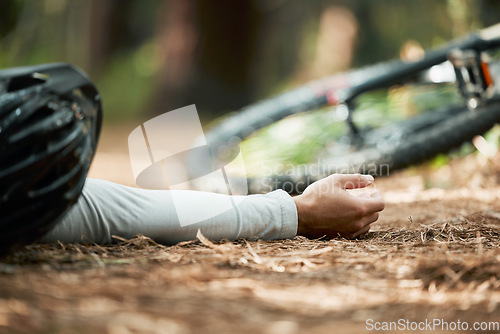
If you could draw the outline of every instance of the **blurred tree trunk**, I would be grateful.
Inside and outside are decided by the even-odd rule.
[[[158,30],[157,34],[160,47],[161,65],[151,110],[156,114],[162,113],[190,104],[197,104],[199,111],[203,118],[212,118],[225,112],[238,109],[255,100],[257,93],[262,91],[260,86],[265,85],[266,90],[293,74],[302,40],[302,25],[305,19],[303,2],[297,0],[278,2],[219,0],[215,1],[193,0],[194,1],[173,0],[164,3],[160,11]]]
[[[110,37],[109,32],[111,28],[110,25],[112,11],[116,8],[116,2],[99,0],[86,1],[89,3],[90,11],[88,16],[89,20],[88,24],[89,28],[87,46],[88,44],[87,61],[90,69],[92,69],[93,73],[101,73],[103,70],[109,55],[110,49],[109,51]]]
[[[164,3],[159,17],[158,40],[160,44],[161,70],[158,77],[153,109],[155,113],[161,113],[190,104],[195,103],[207,110],[236,109],[249,100],[251,95],[251,70],[258,47],[258,40],[262,16],[254,7],[251,1],[218,0],[215,3],[201,0],[190,1],[174,0]]]
[[[193,1],[175,0],[163,2],[159,9],[157,35],[159,67],[153,102],[153,114],[159,114],[186,105],[185,100],[193,80],[192,76],[195,70],[194,68],[195,64],[194,53],[199,36],[196,28],[195,13]]]

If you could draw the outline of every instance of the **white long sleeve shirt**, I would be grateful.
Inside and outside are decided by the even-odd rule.
[[[140,233],[150,237],[159,243],[172,244],[182,241],[196,239],[198,228],[206,238],[214,240],[226,239],[233,240],[241,238],[270,240],[292,238],[296,235],[298,219],[296,207],[293,200],[286,192],[279,190],[264,195],[230,196],[212,193],[177,190],[148,190],[129,187],[102,180],[87,178],[82,194],[77,202],[54,228],[38,241],[43,242],[76,242],[106,244],[115,241],[113,235],[128,238]],[[178,217],[197,219],[198,208],[215,206],[222,200],[229,200],[239,203],[231,209],[197,223],[182,226]],[[177,203],[173,202],[173,194]]]

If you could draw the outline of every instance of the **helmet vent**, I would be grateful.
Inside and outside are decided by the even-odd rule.
[[[31,75],[15,77],[11,79],[7,87],[7,92],[10,92],[19,90],[23,89],[37,85],[42,84],[48,79],[48,76],[42,74],[36,73],[32,75]]]

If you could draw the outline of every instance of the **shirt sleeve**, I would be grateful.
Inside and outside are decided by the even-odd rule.
[[[296,207],[293,200],[286,192],[279,190],[263,195],[233,196],[204,192],[177,190],[148,190],[129,187],[102,180],[87,178],[82,194],[77,202],[54,228],[38,241],[43,242],[77,242],[105,244],[115,241],[113,235],[130,238],[139,233],[150,237],[159,243],[172,244],[183,241],[196,239],[198,228],[203,235],[212,240],[228,239],[233,240],[241,238],[270,240],[292,238],[296,235],[298,220]],[[207,216],[213,208],[220,208],[220,203],[231,203],[231,207]]]

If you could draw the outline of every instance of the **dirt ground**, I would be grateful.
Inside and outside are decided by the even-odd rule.
[[[309,240],[300,236],[292,240],[212,243],[204,238],[167,247],[142,236],[110,246],[66,244],[32,245],[0,261],[0,333],[323,333],[442,333],[500,333],[500,329],[477,331],[472,328],[475,322],[500,323],[500,188],[498,166],[495,158],[488,160],[481,156],[468,156],[438,170],[422,167],[377,180],[377,186],[385,196],[388,205],[371,232],[357,240]],[[126,151],[105,145],[111,138],[104,138],[91,175],[128,184],[132,183]],[[426,321],[445,321],[451,326],[459,321],[469,326],[467,330],[455,331],[439,326],[412,331],[410,327]],[[380,326],[392,321],[409,327],[389,331],[375,331],[375,321]]]

